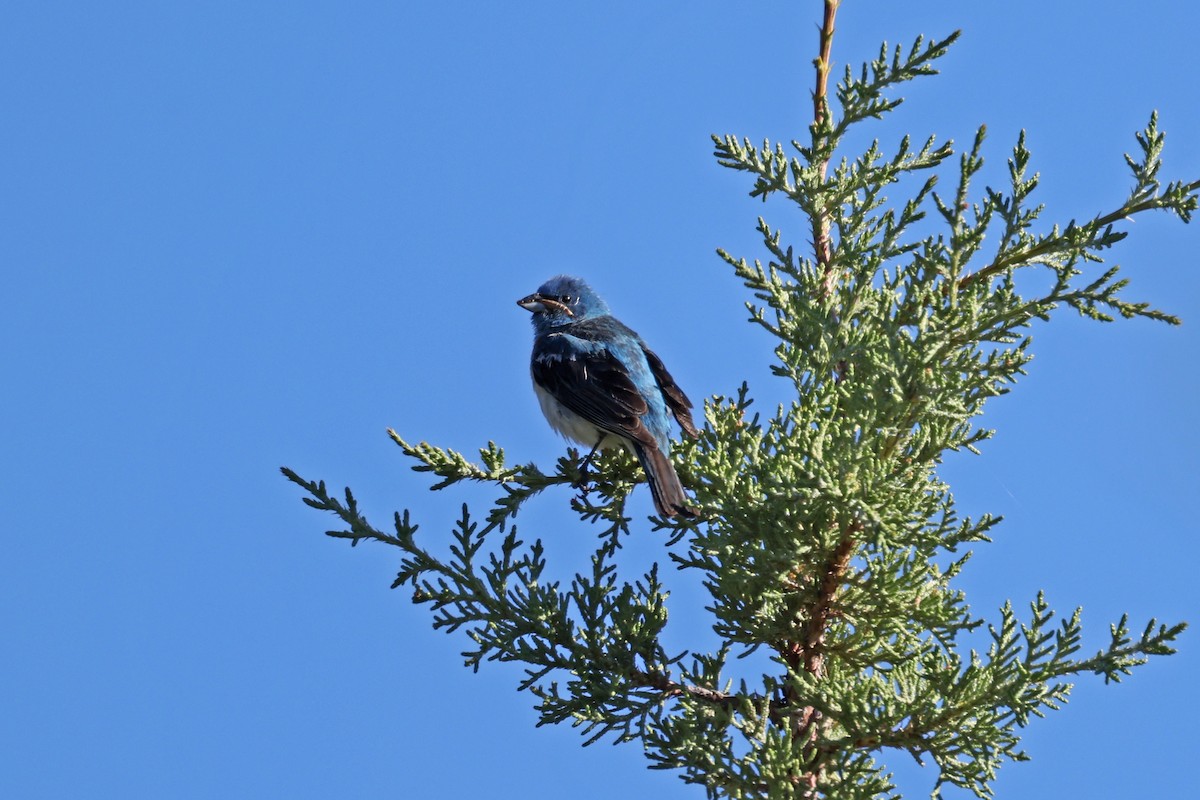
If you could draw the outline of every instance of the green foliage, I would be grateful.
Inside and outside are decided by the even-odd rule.
[[[895,85],[931,73],[955,36],[888,51],[856,73],[846,70],[831,105],[819,86],[807,142],[753,144],[733,136],[713,137],[720,165],[752,175],[754,197],[782,196],[799,207],[811,224],[812,254],[799,254],[763,218],[757,223],[769,260],[752,262],[718,251],[752,295],[748,318],[775,339],[774,373],[792,383],[794,397],[768,417],[753,412],[748,386],[704,403],[704,431],[675,449],[681,475],[701,510],[700,519],[655,519],[674,566],[701,574],[720,647],[713,652],[667,653],[662,644],[667,599],[656,566],[632,581],[618,576],[613,557],[630,530],[624,502],[641,473],[623,454],[603,454],[571,507],[600,534],[590,569],[565,580],[546,574],[545,544],[519,538],[515,519],[524,504],[549,486],[581,484],[579,453],[572,450],[548,474],[531,465],[508,466],[502,449],[489,443],[478,460],[388,432],[419,471],[433,472],[438,490],[471,481],[496,487],[501,494],[481,519],[464,507],[446,556],[419,541],[407,510],[395,516],[393,533],[369,525],[347,488],[342,500],[285,468],[313,508],[334,513],[344,526],[330,536],[384,542],[403,553],[395,586],[411,586],[414,602],[429,606],[435,627],[467,633],[466,665],[513,660],[526,669],[521,685],[539,699],[540,725],[570,721],[588,737],[641,742],[654,768],[675,769],[714,798],[896,798],[880,754],[899,750],[936,767],[938,780],[987,796],[1001,762],[1022,759],[1018,729],[1067,701],[1070,677],[1091,672],[1115,681],[1152,655],[1166,655],[1184,626],[1151,622],[1134,638],[1122,618],[1106,647],[1083,659],[1079,611],[1059,623],[1040,593],[1025,617],[1006,604],[993,624],[972,616],[954,580],[999,518],[961,518],[937,469],[946,452],[974,448],[993,433],[975,423],[988,399],[1009,391],[1030,361],[1030,323],[1066,306],[1099,321],[1140,316],[1176,324],[1176,318],[1124,297],[1118,266],[1098,273],[1102,252],[1127,235],[1117,227],[1125,219],[1156,208],[1190,220],[1200,183],[1160,183],[1162,140],[1155,115],[1137,138],[1139,156],[1126,157],[1135,185],[1121,206],[1083,222],[1039,227],[1043,208],[1029,203],[1038,181],[1022,134],[1011,153],[1006,188],[975,188],[983,162],[984,128],[960,157],[950,194],[936,192],[939,171],[951,164],[952,142],[902,140],[889,152],[876,141],[860,156],[835,160],[850,127],[896,109]],[[769,653],[771,669],[752,680],[734,678],[728,659],[755,651]],[[1051,288],[1026,295],[1017,280],[1030,270],[1049,270]],[[985,653],[966,648],[985,629],[991,636]],[[898,203],[883,194],[910,183],[914,189]]]

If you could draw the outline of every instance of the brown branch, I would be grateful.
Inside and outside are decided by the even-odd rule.
[[[846,529],[823,574],[817,597],[800,640],[781,644],[778,651],[792,671],[802,669],[817,677],[824,675],[824,658],[823,649],[825,634],[833,608],[833,598],[841,584],[854,548],[856,529],[852,526]],[[823,19],[819,35],[819,55],[814,61],[816,80],[813,95],[813,122],[811,127],[814,152],[823,148],[822,129],[829,127],[828,81],[832,66],[831,56],[836,14],[841,0],[825,0]],[[837,274],[833,266],[833,246],[831,238],[831,222],[828,212],[823,210],[813,215],[811,222],[815,261],[824,269],[822,292],[824,298],[832,298],[837,280]],[[819,709],[806,705],[793,720],[793,739],[807,742],[809,746],[816,741],[823,717]],[[817,750],[801,772],[792,774],[793,782],[805,788],[805,797],[816,797],[824,755]],[[831,157],[829,153],[817,165],[820,182],[825,182]],[[790,687],[784,692],[784,706],[793,705],[796,699]],[[837,365],[836,380],[841,381],[845,376],[847,366],[842,362]]]
[[[835,18],[841,0],[825,0],[823,21],[819,36],[819,55],[814,61],[816,73],[816,82],[813,94],[813,126],[814,144],[820,128],[828,122],[828,81],[832,66],[831,55]],[[814,254],[817,262],[825,268],[823,291],[826,298],[832,294],[835,278],[831,265],[832,257],[832,245],[830,237],[830,221],[826,212],[814,216],[812,223]],[[825,180],[830,158],[825,158],[818,166],[820,179]]]
[[[844,579],[857,541],[857,535],[863,530],[863,524],[856,520],[846,528],[826,568],[817,597],[807,624],[803,649],[805,656],[804,669],[818,678],[824,675],[824,646],[826,631],[834,610],[834,598]]]
[[[816,85],[813,97],[814,107],[814,122],[819,124],[825,120],[828,79],[831,69],[831,53],[835,19],[840,0],[825,0],[823,23],[820,31],[819,56],[814,62],[816,69]],[[828,161],[822,167],[822,176]]]
[[[735,700],[734,695],[700,686],[677,683],[665,675],[658,673],[651,673],[640,670],[635,670],[630,677],[640,685],[658,690],[669,696],[687,695],[717,705],[728,706]]]
[[[823,572],[819,588],[800,641],[786,643],[779,651],[792,670],[802,669],[819,678],[825,674],[825,641],[829,624],[835,613],[835,597],[843,582],[863,526],[861,522],[855,521],[846,527]],[[825,721],[820,709],[806,705],[793,720],[793,740],[805,741],[809,747],[815,744]],[[803,773],[797,777],[797,782],[806,786],[810,797],[815,795],[828,751],[818,748],[813,750]],[[791,705],[796,699],[789,688],[785,693],[785,705]]]
[[[803,640],[790,645],[787,655],[789,664],[795,669],[801,668],[818,678],[824,676],[824,645],[828,626],[834,614],[834,599],[848,570],[857,540],[857,536],[863,529],[862,522],[855,521],[848,526],[826,565],[816,599],[812,607],[804,632]],[[820,715],[813,709],[806,709],[801,723],[808,728],[815,721],[812,717]]]

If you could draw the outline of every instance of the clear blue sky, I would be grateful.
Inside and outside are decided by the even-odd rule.
[[[528,382],[529,319],[513,302],[559,270],[584,274],[653,346],[693,398],[729,393],[745,378],[765,399],[782,390],[768,375],[769,342],[744,322],[743,293],[713,249],[758,256],[753,219],[761,212],[803,245],[805,230],[789,208],[748,200],[746,179],[714,165],[710,132],[788,139],[804,132],[819,2],[390,3],[135,2],[108,3],[9,2],[0,21],[0,263],[3,267],[0,614],[0,796],[19,798],[702,797],[669,773],[649,772],[637,747],[581,746],[570,728],[533,729],[532,697],[515,693],[518,669],[489,663],[477,676],[459,667],[464,640],[431,631],[425,610],[389,588],[398,559],[384,547],[351,548],[321,535],[332,521],[304,507],[278,465],[354,488],[379,523],[396,507],[415,506],[426,537],[443,536],[463,498],[480,503],[491,494],[432,496],[383,433],[391,425],[409,437],[469,450],[495,439],[517,460],[550,465],[565,447],[542,420]],[[962,582],[977,614],[990,615],[1008,597],[1023,606],[1042,587],[1061,612],[1083,604],[1091,651],[1120,614],[1197,622],[1197,377],[1200,228],[1141,217],[1114,255],[1134,281],[1129,293],[1185,317],[1182,329],[1138,321],[1099,327],[1068,313],[1036,334],[1030,377],[988,409],[997,436],[980,458],[954,458],[945,470],[965,511],[1006,514],[995,544],[981,549]],[[1200,177],[1200,105],[1194,83],[1197,7],[1179,2],[844,2],[834,54],[839,65],[874,56],[879,43],[965,30],[939,77],[910,85],[906,106],[873,132],[893,143],[904,131],[967,140],[987,122],[993,166],[1000,169],[1019,128],[1027,127],[1049,222],[1113,209],[1131,183],[1121,158],[1154,107],[1168,136],[1167,177]],[[1066,710],[1034,724],[1025,742],[1033,762],[1005,766],[995,787],[1003,798],[1174,796],[1193,790],[1200,643],[1189,631],[1178,656],[1153,662],[1117,688],[1082,680]],[[561,573],[582,568],[592,539],[586,529],[530,526],[525,534],[546,536]],[[933,780],[897,757],[903,786],[924,797]],[[673,619],[702,621],[697,603],[672,606]]]

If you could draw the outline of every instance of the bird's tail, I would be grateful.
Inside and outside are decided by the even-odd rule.
[[[656,510],[662,517],[670,517],[678,515],[693,517],[698,513],[688,505],[688,500],[672,463],[669,458],[656,447],[635,443],[635,452],[646,474]]]

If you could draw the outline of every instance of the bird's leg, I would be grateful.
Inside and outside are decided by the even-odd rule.
[[[593,457],[599,448],[606,435],[602,433],[599,439],[585,458],[580,463],[580,477],[578,481],[573,487],[578,489],[584,488],[587,482],[587,473]]]

